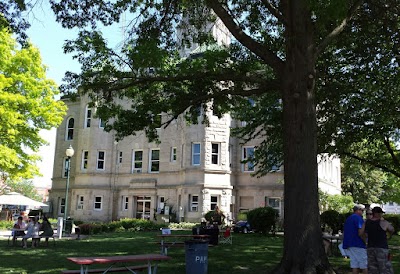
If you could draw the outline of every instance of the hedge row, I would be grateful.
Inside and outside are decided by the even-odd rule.
[[[84,223],[80,221],[75,221],[75,223],[80,229],[82,234],[87,235],[96,234],[104,232],[108,232],[137,231],[156,231],[163,227],[168,227],[172,229],[189,229],[193,228],[196,224],[183,222],[178,224],[179,223],[170,223],[169,225],[163,224],[157,224],[153,222],[148,220],[138,219],[134,219],[126,218],[118,221],[114,221],[109,223]]]
[[[332,230],[332,234],[337,234],[339,230],[343,231],[343,229],[344,223],[347,217],[351,215],[351,213],[342,214],[336,211],[332,210],[324,211],[321,215],[321,226],[323,231]],[[382,217],[387,220],[394,226],[395,232],[397,234],[400,230],[400,215],[398,214],[386,214]]]

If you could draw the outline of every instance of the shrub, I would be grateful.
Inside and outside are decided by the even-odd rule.
[[[168,227],[171,229],[191,229],[197,226],[199,224],[186,222],[181,222],[179,223],[170,223]]]
[[[390,222],[393,226],[395,230],[395,234],[396,233],[400,231],[400,215],[396,214],[385,214],[383,218]]]
[[[250,224],[251,228],[260,232],[266,234],[272,230],[275,231],[276,224],[278,217],[278,211],[274,209],[271,207],[260,207],[249,211],[247,214],[247,219]]]
[[[2,230],[6,230],[12,228],[14,224],[14,221],[7,221],[3,220],[1,221],[0,222],[0,229]]]
[[[238,213],[237,217],[237,221],[243,220],[247,220],[247,212],[240,212],[242,213]]]
[[[346,214],[341,214],[338,212],[334,210],[328,210],[324,212],[320,215],[321,221],[321,225],[323,229],[325,231],[328,227],[332,230],[332,234],[338,234],[339,230],[342,230],[343,228],[346,217]]]

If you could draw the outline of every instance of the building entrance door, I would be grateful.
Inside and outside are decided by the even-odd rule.
[[[139,196],[137,197],[136,210],[136,218],[139,219],[145,219],[150,220],[150,216],[151,201],[151,197],[149,196]]]

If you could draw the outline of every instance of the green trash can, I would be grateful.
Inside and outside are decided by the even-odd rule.
[[[71,218],[67,218],[65,225],[65,233],[67,234],[71,234],[72,232],[73,223],[73,219]]]
[[[208,270],[208,240],[189,240],[185,242],[185,254],[186,270],[186,274],[207,274]]]

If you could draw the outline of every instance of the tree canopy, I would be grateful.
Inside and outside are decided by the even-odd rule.
[[[57,100],[53,97],[59,93],[57,86],[53,81],[46,78],[46,68],[43,64],[38,49],[29,44],[23,48],[18,48],[16,41],[8,30],[4,29],[0,29],[0,141],[0,172],[3,180],[8,177],[13,178],[31,178],[39,173],[36,162],[40,158],[36,153],[41,146],[47,143],[39,134],[40,129],[50,129],[59,125],[62,121],[66,108],[63,102]]]
[[[63,26],[69,28],[77,27],[82,29],[76,40],[67,42],[65,52],[73,52],[82,65],[82,73],[78,75],[69,73],[65,76],[69,84],[62,87],[64,92],[74,92],[79,88],[89,94],[98,108],[99,117],[109,121],[106,130],[116,130],[119,139],[144,129],[151,139],[157,138],[154,117],[160,113],[168,115],[164,125],[183,113],[190,121],[196,121],[199,106],[218,115],[230,111],[235,118],[247,122],[247,126],[238,130],[237,134],[244,138],[259,138],[263,140],[256,152],[256,162],[261,167],[259,175],[263,175],[277,165],[284,164],[285,218],[285,245],[283,259],[276,273],[332,273],[323,249],[319,223],[317,171],[316,157],[318,152],[358,155],[351,143],[365,139],[370,143],[393,143],[396,139],[394,128],[389,126],[388,120],[398,121],[395,101],[384,103],[397,96],[398,78],[398,6],[396,1],[341,0],[329,1],[300,0],[228,1],[107,1],[51,0],[53,9]],[[118,49],[109,47],[97,24],[109,25],[120,21],[124,15],[128,17],[126,38]],[[221,22],[233,36],[231,44],[212,40],[209,27]],[[192,55],[183,57],[180,52],[184,47],[195,49]],[[376,106],[387,106],[381,120]],[[131,107],[124,107],[128,101]]]

